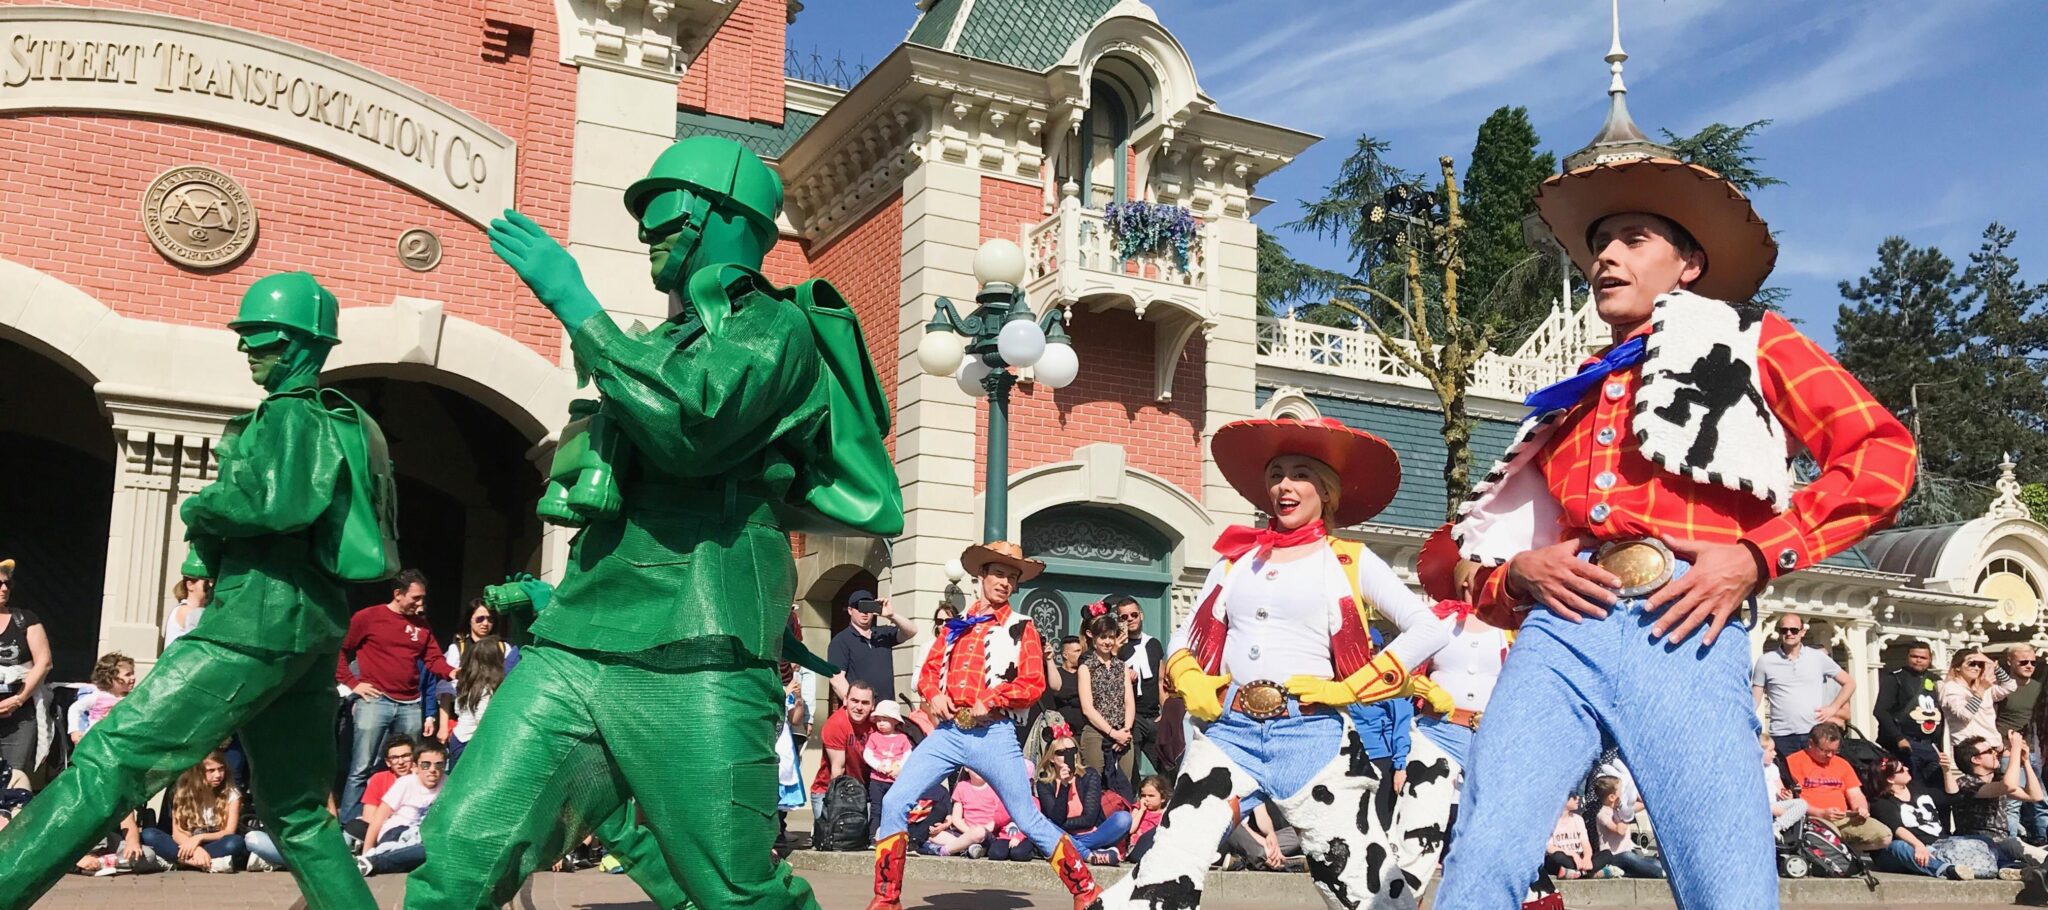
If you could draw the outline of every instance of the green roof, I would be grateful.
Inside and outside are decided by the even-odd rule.
[[[1383,437],[1398,452],[1403,470],[1402,483],[1389,507],[1374,520],[1378,523],[1411,529],[1432,530],[1444,523],[1445,493],[1440,479],[1446,451],[1441,436],[1441,414],[1436,411],[1306,393],[1321,414]],[[1471,478],[1478,479],[1504,453],[1515,432],[1516,424],[1501,420],[1475,419],[1471,441]],[[1875,569],[1861,545],[1823,559],[1822,565],[1853,569]],[[1255,400],[1261,407],[1273,396],[1273,388],[1258,387]]]
[[[677,113],[675,135],[678,140],[697,135],[716,135],[734,140],[764,158],[778,158],[819,119],[821,115],[785,108],[783,124],[776,125],[704,113],[681,110]]]
[[[936,0],[914,26],[906,41],[1035,71],[1044,71],[1056,64],[1072,44],[1117,4],[1115,0]],[[964,7],[967,18],[951,46],[947,42]]]

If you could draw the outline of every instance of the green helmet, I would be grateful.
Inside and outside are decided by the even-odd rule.
[[[257,348],[282,339],[282,330],[293,330],[327,344],[338,344],[338,302],[335,296],[319,284],[311,274],[304,272],[288,272],[266,276],[256,281],[243,296],[236,318],[227,325],[242,334]]]
[[[781,178],[754,153],[738,143],[720,136],[698,135],[675,142],[657,158],[646,177],[632,184],[625,192],[625,204],[647,237],[663,236],[678,227],[686,214],[689,194],[702,195],[715,207],[741,214],[772,238],[777,231],[776,220],[784,198]]]

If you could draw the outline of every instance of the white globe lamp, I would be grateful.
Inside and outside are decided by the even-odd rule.
[[[974,258],[972,267],[977,283],[984,285],[992,283],[1004,283],[1016,286],[1022,283],[1025,271],[1025,258],[1022,250],[1016,243],[1001,239],[992,239],[983,244],[978,250]]]
[[[985,393],[981,382],[991,373],[991,368],[978,356],[969,354],[961,364],[955,377],[960,389],[971,399],[981,398]]]
[[[1033,319],[1015,319],[1005,323],[998,334],[998,352],[1006,363],[1017,368],[1029,368],[1038,362],[1047,349],[1046,335]]]
[[[1033,366],[1034,381],[1055,390],[1064,388],[1073,382],[1078,374],[1078,358],[1073,348],[1065,342],[1054,342],[1044,346],[1043,354]]]
[[[966,339],[953,331],[940,330],[926,332],[919,344],[917,356],[921,368],[931,376],[950,376],[960,367],[965,350]]]

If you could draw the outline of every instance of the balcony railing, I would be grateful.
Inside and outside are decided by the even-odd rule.
[[[1122,259],[1102,211],[1081,206],[1075,186],[1068,184],[1055,214],[1025,230],[1023,245],[1027,259],[1026,287],[1054,290],[1063,303],[1094,293],[1118,293],[1128,297],[1141,312],[1154,300],[1168,299],[1191,311],[1202,310],[1208,288],[1211,233],[1206,227],[1190,247],[1185,269],[1170,251],[1141,253]]]
[[[1260,318],[1257,330],[1258,365],[1334,375],[1426,389],[1430,382],[1406,364],[1394,349],[1369,330],[1330,327],[1288,319]],[[1527,345],[1514,356],[1488,354],[1475,365],[1468,395],[1516,402],[1533,390],[1570,374],[1576,368],[1577,358],[1566,360],[1547,351],[1535,352]],[[1397,344],[1413,351],[1412,342],[1397,340]]]

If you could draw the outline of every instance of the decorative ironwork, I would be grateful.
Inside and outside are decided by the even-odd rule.
[[[815,46],[807,55],[792,47],[787,49],[785,55],[785,75],[791,78],[842,89],[849,89],[863,78],[870,68],[864,59],[850,64],[838,51],[828,60]]]
[[[1150,545],[1138,535],[1107,522],[1077,516],[1064,517],[1029,523],[1024,532],[1024,549],[1036,558],[1050,557],[1141,566],[1155,565],[1162,556],[1159,547]]]
[[[1037,627],[1048,660],[1055,659],[1059,640],[1067,634],[1069,609],[1065,598],[1055,590],[1042,589],[1032,593],[1025,601],[1022,609]]]

